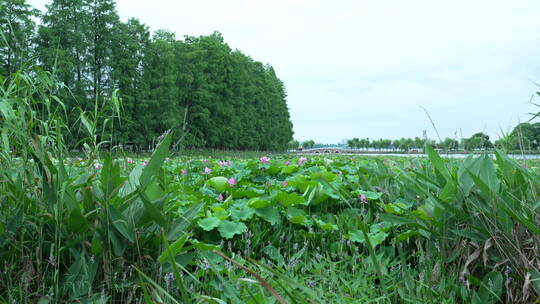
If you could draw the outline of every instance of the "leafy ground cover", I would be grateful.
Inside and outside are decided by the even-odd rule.
[[[239,303],[393,303],[399,302],[484,303],[530,302],[540,294],[538,206],[538,163],[519,164],[498,150],[495,160],[485,156],[460,160],[443,160],[428,146],[429,158],[419,159],[358,157],[354,156],[304,157],[285,155],[245,159],[235,158],[168,157],[169,135],[150,158],[138,159],[106,156],[99,160],[78,159],[21,161],[21,167],[5,168],[0,223],[0,256],[3,261],[0,284],[0,296],[3,302],[94,302]],[[42,172],[29,184],[20,178],[23,163],[30,167],[37,161]]]

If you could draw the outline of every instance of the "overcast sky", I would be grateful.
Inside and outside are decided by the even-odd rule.
[[[118,11],[123,21],[135,16],[153,29],[167,29],[175,32],[177,37],[207,35],[218,29],[233,49],[239,49],[256,60],[272,64],[287,88],[289,105],[296,139],[330,143],[353,137],[393,138],[422,136],[424,129],[430,138],[436,138],[433,127],[421,106],[427,108],[442,138],[468,136],[482,130],[494,139],[520,121],[527,121],[531,113],[540,109],[531,104],[531,97],[539,88],[533,82],[540,82],[540,0],[458,0],[360,1],[274,0],[270,1],[240,0],[206,0],[188,1],[166,0],[117,0]],[[43,9],[48,0],[29,0],[37,8]]]

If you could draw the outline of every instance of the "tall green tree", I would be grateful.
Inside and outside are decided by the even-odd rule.
[[[302,142],[302,147],[306,149],[309,149],[314,147],[315,143],[313,140],[309,140]]]
[[[39,11],[33,8],[24,0],[2,0],[0,3],[0,32],[2,33],[0,37],[0,75],[7,76],[22,68],[25,64],[32,65],[32,60],[33,40],[35,24],[33,19],[39,15]]]
[[[88,83],[86,83],[88,66],[87,60],[88,54],[88,42],[85,38],[85,33],[88,27],[88,16],[85,11],[82,0],[54,0],[47,6],[47,10],[42,19],[42,23],[38,30],[36,51],[37,51],[39,62],[46,70],[52,71],[57,79],[62,82],[79,97],[84,97],[84,90]]]
[[[135,142],[139,145],[148,145],[155,139],[168,129],[172,129],[178,133],[182,120],[181,116],[182,110],[178,94],[180,89],[178,82],[179,75],[178,64],[178,58],[176,52],[177,42],[174,33],[161,30],[154,34],[144,53],[142,82],[140,87],[141,89],[141,102],[137,106],[134,118],[138,125],[135,137]]]
[[[87,92],[90,86],[88,74],[88,53],[89,45],[85,34],[88,29],[89,17],[85,10],[83,0],[53,0],[47,6],[47,11],[43,14],[42,21],[38,29],[36,37],[36,52],[39,64],[46,70],[52,72],[56,80],[64,84],[67,89],[57,93],[68,110],[68,124],[71,128],[71,136],[66,136],[70,141],[70,145],[75,145],[83,134],[77,125],[78,119],[77,108],[87,103]]]
[[[445,149],[446,150],[457,150],[459,147],[459,143],[456,139],[447,137],[440,144],[441,148]]]
[[[463,139],[463,145],[465,149],[465,150],[469,150],[483,149],[490,148],[494,147],[490,140],[489,136],[481,132],[479,132],[474,134],[469,138],[467,138]]]
[[[150,33],[148,27],[136,19],[131,18],[125,23],[119,23],[114,30],[114,42],[112,48],[111,73],[110,72],[111,88],[119,89],[122,100],[122,120],[116,129],[118,142],[122,143],[135,142],[139,143],[143,141],[142,128],[140,128],[141,122],[145,121],[143,111],[148,109],[143,108],[143,100],[145,96],[144,71],[144,62],[150,43]]]
[[[111,79],[113,48],[116,33],[115,28],[119,23],[119,17],[116,10],[116,2],[113,0],[84,0],[84,4],[85,16],[88,16],[88,25],[83,32],[85,36],[84,39],[89,45],[87,61],[88,63],[89,76],[91,80],[91,91],[93,99],[97,99],[104,96],[108,96],[114,88]]]
[[[283,150],[292,139],[293,132],[289,112],[285,85],[277,76],[273,67],[256,61],[237,50],[232,50],[219,32],[199,37],[188,37],[179,41],[172,32],[158,30],[151,39],[148,27],[136,19],[130,19],[124,23],[119,20],[114,0],[50,0],[38,31],[35,51],[40,65],[45,69],[53,72],[54,77],[65,85],[67,91],[58,93],[70,114],[72,142],[77,143],[85,135],[77,109],[92,110],[96,104],[100,104],[118,90],[123,101],[121,122],[102,132],[103,136],[117,139],[116,144],[132,142],[141,147],[148,148],[165,130],[172,129],[176,135],[175,139],[187,147],[201,147],[223,149]],[[15,4],[23,0],[9,0]]]

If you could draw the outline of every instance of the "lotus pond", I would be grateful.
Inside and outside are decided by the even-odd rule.
[[[250,158],[205,157],[169,155],[167,137],[150,158],[105,155],[102,159],[69,159],[54,161],[23,161],[22,167],[38,166],[42,172],[30,184],[19,178],[20,168],[6,168],[11,179],[0,185],[1,200],[0,209],[0,303],[40,302],[121,303],[515,303],[529,303],[540,295],[539,223],[538,162],[519,163],[497,150],[495,160],[487,156],[462,159],[443,159],[428,146],[428,158],[272,155]]]

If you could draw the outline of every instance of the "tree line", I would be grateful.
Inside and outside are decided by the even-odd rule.
[[[139,147],[147,147],[166,130],[173,129],[177,141],[188,147],[198,147],[223,149],[284,150],[292,137],[292,124],[287,106],[285,85],[277,76],[272,66],[256,61],[239,51],[230,49],[219,32],[199,37],[187,36],[181,41],[171,31],[159,30],[152,34],[147,25],[133,18],[124,23],[119,18],[114,0],[52,0],[43,14],[22,0],[4,0],[0,5],[0,27],[3,34],[0,40],[0,76],[4,79],[20,70],[42,69],[53,74],[55,80],[63,84],[64,89],[53,93],[63,101],[71,127],[69,139],[74,147],[83,135],[78,109],[91,110],[118,91],[122,101],[121,118],[114,128],[105,133],[114,144],[129,143]]]
[[[392,140],[386,139],[371,140],[368,138],[359,139],[355,138],[347,140],[347,146],[354,149],[358,149],[382,151],[400,151],[407,152],[412,151],[419,152],[423,151],[424,145],[428,144],[436,148],[448,151],[456,151],[460,150],[469,151],[491,149],[495,147],[512,151],[513,150],[531,151],[540,149],[540,123],[520,123],[509,133],[504,135],[493,143],[488,135],[482,132],[478,132],[467,138],[456,139],[448,137],[440,141],[417,137],[413,138],[404,138]]]
[[[478,132],[467,138],[456,139],[448,137],[443,140],[437,141],[430,139],[417,137],[413,138],[389,139],[381,139],[371,140],[368,138],[354,138],[347,140],[346,144],[338,144],[337,146],[345,147],[367,151],[375,151],[388,152],[392,151],[407,152],[423,152],[425,144],[428,144],[435,148],[447,151],[466,151],[483,150],[495,148],[501,148],[510,151],[527,151],[540,150],[540,123],[520,123],[511,131],[492,143],[488,135],[482,132]],[[331,147],[335,147],[335,144],[325,144],[317,143],[313,140],[308,140],[301,142],[297,140],[291,140],[288,144],[288,149],[292,150]]]
[[[362,139],[354,138],[347,141],[347,146],[351,148],[358,149],[381,151],[391,151],[414,152],[423,152],[426,144],[439,149],[450,151],[464,150],[469,151],[480,149],[488,149],[493,147],[488,135],[481,132],[473,134],[470,138],[463,138],[460,140],[448,137],[443,140],[438,141],[431,139],[417,137],[413,138],[404,138],[392,140],[390,139],[385,139],[371,140],[367,138]]]

